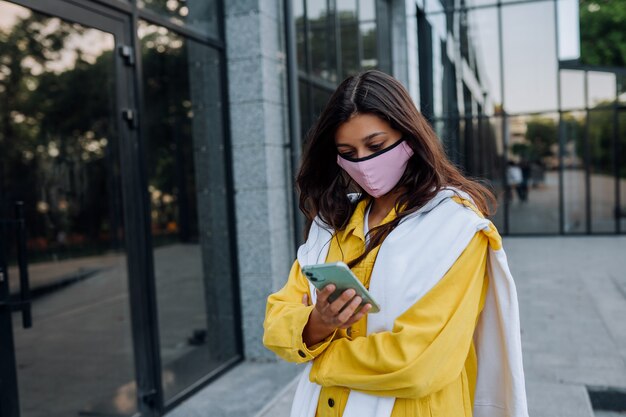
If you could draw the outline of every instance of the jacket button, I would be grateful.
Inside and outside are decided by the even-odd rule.
[[[328,402],[329,407],[334,407],[335,402],[334,401],[331,397],[330,399],[329,397]]]
[[[306,354],[301,350],[298,350],[299,357],[300,355],[302,358],[306,358]]]

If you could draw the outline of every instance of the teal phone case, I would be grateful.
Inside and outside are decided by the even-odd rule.
[[[302,271],[305,276],[317,289],[321,290],[332,282],[337,288],[329,298],[330,302],[334,301],[341,293],[350,288],[355,290],[357,295],[361,297],[363,301],[361,305],[369,303],[372,307],[369,313],[376,313],[380,311],[380,307],[367,291],[367,290],[344,262],[337,262],[333,263],[328,263],[312,265],[302,267]]]

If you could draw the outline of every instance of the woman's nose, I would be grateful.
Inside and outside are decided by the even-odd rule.
[[[361,148],[363,149],[357,149],[357,159],[360,159],[368,156],[372,154],[372,152],[366,148]]]

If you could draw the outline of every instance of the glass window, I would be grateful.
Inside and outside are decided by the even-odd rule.
[[[235,316],[230,263],[228,223],[222,117],[223,104],[220,77],[220,56],[216,50],[182,37],[162,27],[140,21],[139,29],[143,71],[144,111],[143,124],[147,163],[159,327],[163,386],[166,400],[170,400],[192,384],[237,355]]]
[[[555,40],[555,28],[554,5],[551,1],[506,6],[502,8],[503,48],[505,95],[504,102],[505,110],[510,114],[537,112],[548,110],[553,111],[557,109],[557,85],[556,81],[557,73],[557,54]]]
[[[137,410],[127,268],[126,244],[121,191],[124,179],[121,171],[116,90],[115,39],[112,33],[38,13],[5,1],[0,2],[0,218],[14,219],[14,203],[23,201],[32,303],[33,328],[23,329],[16,312],[13,334],[22,417],[97,415],[133,416]],[[0,245],[7,249],[8,276],[11,294],[17,294],[18,271],[15,254],[15,230],[0,220]],[[6,354],[6,339],[2,339],[3,349]]]
[[[359,30],[357,12],[357,0],[341,0],[337,2],[337,11],[339,19],[341,47],[341,72],[340,79],[344,79],[348,76],[357,73],[361,68],[360,56],[361,54],[361,40],[359,36]]]
[[[580,41],[579,26],[580,22],[579,15],[579,4],[578,0],[558,0],[557,5],[559,40],[559,60],[575,60],[580,58]]]
[[[486,102],[484,106],[485,115],[493,115],[497,109],[501,107],[502,102],[500,68],[500,55],[498,23],[498,14],[496,9],[493,8],[472,10],[468,14],[468,29],[470,41],[474,51],[479,82],[481,87],[486,94],[484,98]]]
[[[441,42],[435,37],[432,43],[432,47],[433,83],[433,100],[432,107],[435,116],[440,116],[444,113],[443,100],[444,102],[443,93],[443,88],[444,68],[441,54],[446,52],[441,50]]]
[[[313,102],[312,123],[314,123],[317,119],[325,107],[331,95],[332,91],[322,89],[314,87],[312,87],[313,97]]]
[[[357,12],[357,0],[337,0],[336,2],[337,6],[337,10],[339,15],[340,20],[345,20],[352,21],[358,19]]]
[[[294,6],[293,10],[294,16],[296,36],[297,64],[300,69],[306,69],[306,46],[305,41],[306,37],[305,28],[305,21],[303,0],[297,0],[293,2]]]
[[[591,71],[587,73],[588,77],[588,105],[590,108],[597,107],[611,106],[614,102],[617,89],[616,84],[616,76],[614,73],[594,72]]]
[[[626,67],[626,53],[624,53],[624,44],[626,40],[624,28],[624,14],[626,10],[626,3],[622,1],[580,1],[579,13],[580,17],[580,62],[585,65],[612,67]]]
[[[355,23],[348,23],[342,20],[340,23],[341,49],[341,80],[360,71],[361,67],[361,62],[359,62],[359,39],[359,26]],[[365,43],[367,40],[369,46],[370,39],[362,38],[365,48]]]
[[[332,15],[326,6],[326,1],[319,0],[307,1],[307,16],[309,23],[309,34],[308,38],[311,57],[311,64],[313,75],[327,80],[333,82],[337,82],[337,72],[335,55],[336,51],[335,35]]]
[[[569,110],[572,109],[585,109],[585,84],[584,79],[585,75],[585,71],[567,70],[561,70],[560,75],[561,87],[560,85],[561,95],[561,108]]]
[[[626,75],[620,75],[617,77],[618,87],[617,95],[618,93],[617,102],[622,105],[626,105]]]
[[[559,205],[558,114],[549,113],[545,114],[528,116],[522,115],[507,118],[508,154],[506,172],[509,187],[506,194],[509,201],[509,224],[511,233],[526,234],[531,233],[535,234],[558,233],[559,229]]]
[[[377,28],[375,23],[362,23],[360,27],[363,49],[361,64],[362,69],[364,70],[376,68],[378,64],[377,37]]]
[[[505,217],[504,203],[506,192],[504,186],[504,178],[505,171],[503,129],[503,121],[501,117],[493,117],[488,119],[488,124],[483,125],[482,130],[485,140],[485,151],[487,178],[490,180],[497,199],[497,210],[495,214],[491,219],[496,227],[504,233],[504,215]]]
[[[591,227],[592,233],[608,233],[615,232],[615,225],[614,210],[616,205],[615,196],[615,180],[613,168],[613,125],[614,112],[611,108],[607,110],[595,110],[589,112],[589,127],[590,171]]]
[[[466,2],[469,7],[484,6],[492,6],[495,8],[497,5],[498,0],[466,0]]]
[[[561,129],[563,148],[563,180],[564,202],[564,233],[586,233],[586,183],[585,160],[585,134],[586,112],[568,112],[562,114],[561,123]]]
[[[617,164],[619,168],[619,181],[621,205],[620,208],[620,230],[622,234],[626,233],[626,111],[621,109],[618,113],[618,122],[619,130],[618,137],[620,142],[619,145],[620,152]]]
[[[375,0],[359,0],[359,19],[361,22],[370,21],[375,21],[376,16],[375,7]]]
[[[202,33],[215,37],[219,37],[218,4],[217,0],[137,0],[137,4],[139,8],[149,10],[167,18],[174,23],[187,26]]]
[[[442,0],[424,0],[424,9],[426,13],[430,14],[434,14],[439,13],[443,14],[443,5],[441,1]]]

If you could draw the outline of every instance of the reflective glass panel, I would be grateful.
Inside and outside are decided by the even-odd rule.
[[[509,200],[509,221],[511,233],[528,234],[558,233],[559,227],[558,120],[558,114],[547,114],[528,116],[524,115],[512,116],[507,119],[508,153],[506,172],[509,187],[506,194]]]
[[[311,59],[311,64],[313,75],[327,80],[331,82],[337,82],[336,53],[335,32],[335,26],[333,22],[333,17],[326,7],[326,1],[318,0],[307,1],[307,7],[309,30],[308,40]]]
[[[495,214],[491,219],[495,226],[504,234],[504,216],[505,212],[504,205],[505,196],[504,181],[503,177],[504,173],[504,156],[503,136],[502,132],[503,124],[501,117],[493,117],[486,120],[481,129],[482,140],[484,144],[484,149],[483,153],[485,160],[485,165],[484,169],[497,199],[497,209]]]
[[[619,140],[619,149],[620,149],[618,162],[619,172],[620,196],[621,204],[619,214],[620,212],[620,230],[622,234],[626,233],[626,111],[622,110],[618,112]]]
[[[579,14],[579,0],[557,0],[557,7],[558,20],[559,60],[575,60],[580,58],[580,38],[579,27],[580,23]]]
[[[614,102],[616,95],[616,77],[614,73],[594,72],[591,71],[587,73],[588,77],[588,104],[589,108],[610,106]]]
[[[376,16],[375,7],[375,0],[359,0],[359,19],[361,22],[368,21],[374,21]]]
[[[557,109],[557,55],[555,37],[554,3],[550,1],[506,6],[502,8],[503,48],[505,95],[504,100],[505,110],[510,114],[524,113],[528,112],[553,111]]]
[[[339,22],[341,53],[341,70],[340,79],[344,79],[348,76],[357,73],[360,69],[361,42],[359,36],[359,31],[357,11],[357,0],[341,0],[337,2],[337,10]]]
[[[359,60],[359,28],[357,24],[341,21],[340,25],[341,47],[341,78],[343,79],[358,72],[361,68]],[[365,42],[366,38],[363,38],[363,42]],[[366,41],[370,42],[369,37]]]
[[[305,30],[305,24],[304,9],[303,0],[295,0],[293,4],[294,6],[293,10],[294,16],[296,35],[296,42],[297,62],[299,69],[306,69],[306,48],[305,41],[306,37]]]
[[[615,223],[614,212],[616,204],[615,197],[615,180],[613,169],[613,147],[614,111],[610,110],[597,110],[589,112],[589,123],[590,175],[591,223],[591,232],[596,233],[607,233],[615,232]]]
[[[624,44],[626,40],[624,28],[624,14],[626,10],[626,2],[619,0],[604,1],[580,0],[579,5],[580,25],[580,44],[581,53],[580,62],[584,65],[608,67],[626,67],[626,55],[624,51]]]
[[[486,7],[488,6],[492,6],[495,8],[497,5],[497,0],[467,0],[466,2],[469,7],[482,6]]]
[[[142,51],[144,103],[144,131],[148,176],[148,190],[151,206],[151,223],[158,313],[163,386],[167,401],[238,354],[237,345],[228,225],[222,117],[223,104],[220,77],[220,56],[215,50],[180,36],[162,27],[140,21],[139,29]]]
[[[360,28],[363,48],[361,64],[361,68],[364,70],[375,68],[378,64],[377,37],[377,28],[375,23],[361,23]]]
[[[480,86],[485,93],[484,113],[488,115],[492,115],[498,111],[502,103],[500,68],[500,63],[498,21],[498,14],[495,8],[471,10],[468,14],[468,34],[475,58],[477,77]]]
[[[21,417],[62,417],[82,415],[106,415],[129,416],[137,412],[130,316],[121,186],[123,179],[120,169],[116,101],[115,39],[112,34],[34,12],[0,0],[0,218],[12,218],[14,201],[24,202],[28,267],[32,297],[33,328],[23,329],[20,313],[12,313]],[[0,240],[8,249],[8,271],[11,294],[19,292],[14,230],[3,230]]]
[[[585,109],[585,84],[584,79],[585,75],[585,71],[569,70],[560,70],[561,94],[561,108],[566,110],[575,109]]]
[[[617,100],[620,105],[626,105],[626,75],[618,75],[617,78],[618,85],[618,89],[617,93],[618,95]]]
[[[357,13],[357,0],[337,0],[336,3],[337,10],[339,14],[340,19],[355,20],[358,18]]]
[[[586,182],[585,159],[585,134],[586,114],[584,111],[563,113],[561,120],[562,143],[564,144],[563,155],[563,178],[564,200],[564,233],[585,233],[587,216],[586,209]]]
[[[218,15],[218,0],[137,0],[138,7],[149,10],[169,19],[171,21],[180,25],[188,26],[192,29],[214,37],[219,36]]]
[[[325,107],[329,99],[332,92],[330,91],[314,87],[312,87],[313,110],[312,115],[313,116],[311,122],[314,123],[317,119]]]

